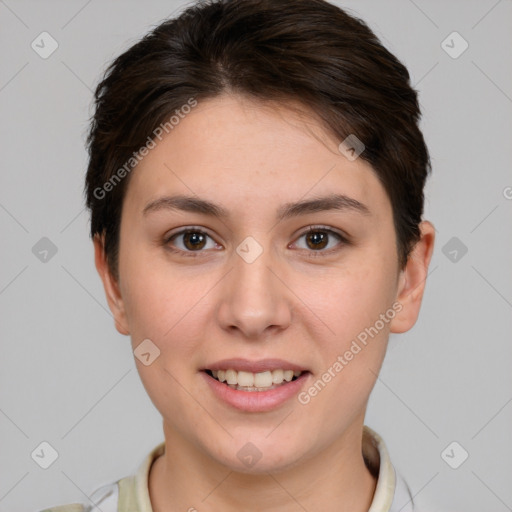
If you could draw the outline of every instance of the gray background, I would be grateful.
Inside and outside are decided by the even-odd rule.
[[[160,416],[147,396],[137,374],[129,340],[116,332],[95,267],[82,191],[86,159],[84,141],[93,89],[106,65],[162,19],[182,9],[183,1],[46,1],[0,0],[0,93],[1,125],[0,222],[2,238],[0,277],[1,343],[0,372],[0,512],[30,511],[83,499],[97,487],[135,471],[150,449],[163,440]],[[448,1],[336,1],[361,17],[408,67],[424,111],[422,126],[431,152],[434,172],[427,186],[425,217],[436,225],[437,240],[420,319],[409,333],[392,336],[384,367],[370,399],[366,423],[384,437],[397,470],[404,475],[419,503],[428,503],[431,510],[500,512],[512,509],[512,340],[512,225],[512,149],[512,0]],[[59,458],[45,471],[30,456],[43,440],[48,442],[58,451]],[[42,59],[30,46],[42,31],[48,31],[60,46],[48,59]],[[470,44],[459,58],[450,58],[440,43],[455,30]],[[58,250],[44,263],[31,250],[42,237],[48,237]],[[449,467],[461,462],[464,449],[470,456],[456,469]],[[460,445],[443,452],[454,440]]]

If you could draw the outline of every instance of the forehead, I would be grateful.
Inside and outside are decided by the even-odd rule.
[[[323,128],[314,114],[293,112],[286,104],[264,103],[237,96],[225,95],[201,102],[186,115],[155,145],[132,172],[125,200],[132,207],[141,212],[149,202],[173,192],[199,196],[216,202],[246,209],[252,207],[262,210],[271,207],[275,201],[281,203],[311,196],[341,193],[367,205],[373,210],[390,211],[390,205],[385,191],[370,165],[361,158],[350,161],[338,151],[339,142]]]

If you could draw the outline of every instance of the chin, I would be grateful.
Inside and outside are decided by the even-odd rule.
[[[271,441],[264,436],[253,436],[252,441],[248,441],[246,436],[241,440],[234,439],[230,440],[223,450],[219,452],[219,444],[209,454],[220,464],[234,472],[251,475],[258,475],[270,473],[278,473],[292,468],[298,465],[304,456],[304,443],[299,443],[295,446],[287,445],[285,441],[282,441],[277,438]]]

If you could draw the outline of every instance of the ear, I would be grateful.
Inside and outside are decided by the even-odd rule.
[[[119,333],[125,335],[129,335],[129,332],[126,314],[118,283],[111,273],[108,265],[104,248],[104,235],[95,235],[93,239],[95,255],[95,266],[102,280],[108,304],[114,318],[116,328]]]
[[[419,226],[421,233],[421,237],[411,252],[407,263],[404,269],[400,273],[396,300],[402,305],[402,309],[398,312],[391,322],[390,327],[390,331],[394,333],[402,333],[411,329],[416,322],[418,317],[425,287],[428,270],[433,251],[435,236],[435,227],[428,221],[422,221]]]

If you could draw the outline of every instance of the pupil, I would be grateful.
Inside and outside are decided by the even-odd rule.
[[[203,235],[196,232],[191,232],[193,233],[186,233],[185,236],[185,244],[186,244],[188,248],[196,249],[202,247],[201,243],[204,242],[204,237]],[[189,247],[189,244],[191,244],[191,247]]]
[[[318,232],[314,232],[309,235],[308,241],[310,239],[313,243],[313,248],[317,248],[316,249],[325,247],[327,242],[327,238],[326,233]]]

